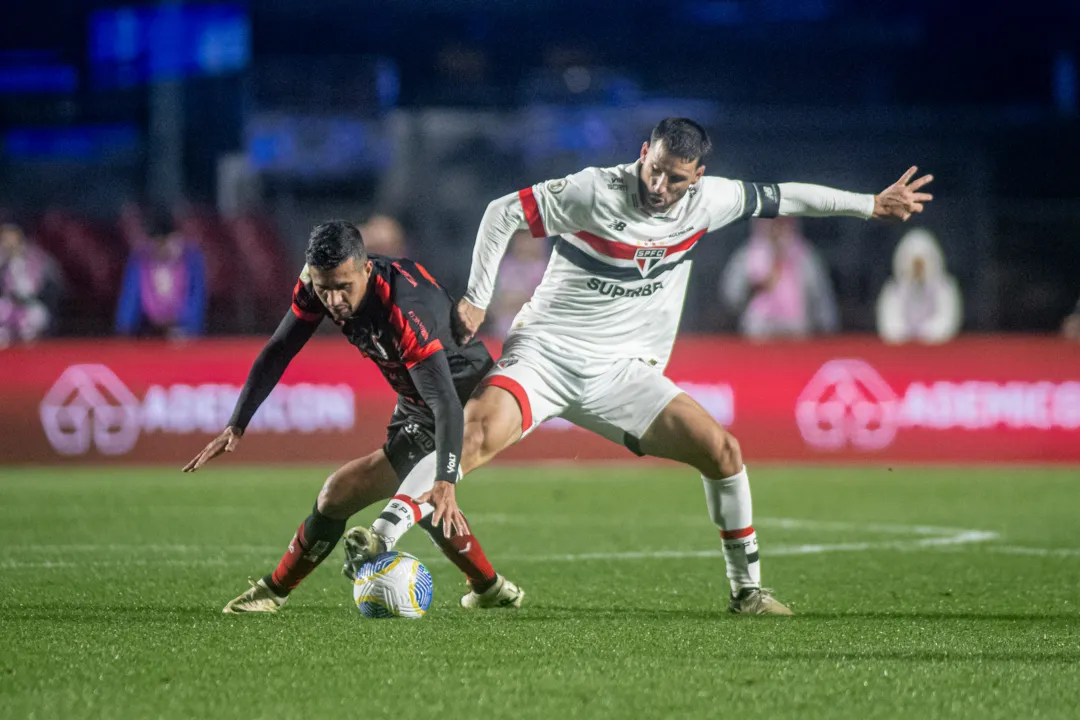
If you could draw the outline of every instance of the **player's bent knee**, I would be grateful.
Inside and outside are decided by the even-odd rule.
[[[735,475],[742,471],[743,463],[740,444],[732,434],[719,427],[711,435],[708,445],[708,455],[707,468],[700,468],[705,476],[719,479]]]
[[[344,497],[339,488],[335,487],[333,480],[334,476],[332,474],[324,484],[318,496],[316,503],[316,507],[320,512],[330,517],[334,517],[340,515],[344,510]]]
[[[352,484],[344,474],[339,470],[328,477],[320,491],[315,505],[320,512],[331,517],[339,516],[347,511],[347,504],[352,494]]]

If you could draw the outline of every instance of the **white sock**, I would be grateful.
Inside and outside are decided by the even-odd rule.
[[[415,524],[432,513],[435,507],[428,503],[418,503],[413,499],[432,489],[434,484],[436,456],[434,452],[421,459],[414,467],[399,486],[398,493],[388,503],[384,510],[372,524],[371,529],[385,544],[387,550],[391,550],[405,533]]]
[[[752,526],[752,504],[747,472],[745,465],[741,472],[728,478],[714,479],[702,476],[710,519],[719,527],[727,570],[732,592],[737,592],[743,587],[760,587],[760,564],[756,534]]]
[[[392,550],[400,538],[414,525],[433,511],[433,506],[426,503],[416,503],[414,499],[400,494],[392,498],[379,516],[372,524],[371,529],[383,542],[387,551]]]

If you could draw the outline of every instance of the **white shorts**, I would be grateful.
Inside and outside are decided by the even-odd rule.
[[[636,359],[620,359],[601,363],[591,362],[573,356],[537,335],[522,336],[511,331],[503,347],[502,356],[483,381],[483,385],[493,385],[509,391],[518,402],[522,415],[522,438],[548,418],[559,417],[641,454],[638,441],[660,413],[682,390],[658,368]]]

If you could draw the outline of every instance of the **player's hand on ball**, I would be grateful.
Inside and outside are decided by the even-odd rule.
[[[183,472],[195,472],[212,459],[225,452],[234,452],[238,446],[242,435],[242,431],[230,425],[218,436],[213,440],[191,461],[183,468]]]
[[[455,338],[458,342],[463,344],[472,339],[485,319],[486,311],[474,305],[463,298],[458,304],[456,310],[456,320],[453,324]]]
[[[922,212],[925,204],[934,198],[931,194],[918,191],[933,180],[933,175],[925,175],[913,181],[911,180],[919,168],[915,166],[911,166],[897,182],[887,188],[875,197],[875,203],[873,218],[878,219],[897,219],[901,221],[907,221],[913,214]]]
[[[446,481],[436,481],[432,490],[425,493],[416,499],[416,503],[431,503],[435,508],[432,515],[432,525],[441,526],[445,537],[470,534],[468,526],[464,516],[457,505],[454,484]]]

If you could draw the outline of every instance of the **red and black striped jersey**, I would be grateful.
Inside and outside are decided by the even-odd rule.
[[[464,403],[485,375],[493,362],[485,346],[475,338],[462,346],[455,341],[451,329],[451,317],[455,307],[453,298],[422,265],[407,259],[370,255],[372,271],[364,297],[358,310],[340,325],[342,333],[367,357],[374,361],[394,390],[413,403],[424,404],[408,370],[440,350],[445,351],[459,399]],[[300,320],[317,323],[330,315],[314,291],[305,268],[293,290],[292,311]]]

